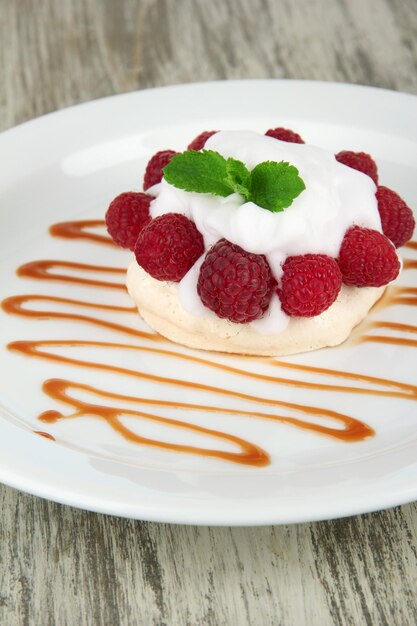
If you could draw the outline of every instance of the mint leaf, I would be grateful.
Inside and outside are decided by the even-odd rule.
[[[233,193],[233,189],[227,182],[227,160],[217,152],[208,150],[194,151],[191,150],[174,156],[170,162],[163,169],[164,177],[166,181],[176,187],[190,192],[207,193],[220,196],[227,196]]]
[[[190,150],[174,156],[170,162],[163,169],[164,179],[172,185],[189,192],[205,193],[225,197],[235,192],[241,194],[247,201],[251,201],[261,207],[274,212],[279,212],[290,206],[295,198],[305,189],[305,185],[299,174],[297,168],[287,162],[266,161],[259,164],[250,172],[242,161],[231,158],[226,159],[217,152],[209,150],[194,151]]]
[[[226,172],[227,174],[225,182],[233,189],[233,191],[242,195],[248,200],[250,195],[249,192],[250,180],[251,174],[243,162],[229,157],[226,162]]]
[[[250,200],[259,206],[274,212],[279,212],[291,205],[293,201],[305,188],[304,182],[300,177],[297,168],[284,161],[279,162],[267,161],[259,164],[252,170],[250,178]]]

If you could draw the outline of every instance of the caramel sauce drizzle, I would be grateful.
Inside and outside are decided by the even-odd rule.
[[[315,374],[352,380],[356,382],[367,383],[377,388],[318,383],[257,373],[252,371],[174,350],[151,347],[144,345],[134,346],[128,346],[124,344],[108,344],[101,344],[108,347],[127,348],[134,349],[138,351],[156,354],[168,358],[177,359],[219,370],[223,372],[266,382],[315,390],[336,391],[375,395],[383,395],[411,399],[417,398],[417,387],[381,378],[328,369],[289,363],[267,358],[253,357],[259,362],[264,362],[273,367],[285,368]],[[60,319],[90,323],[121,333],[149,340],[153,342],[173,344],[166,339],[157,334],[140,331],[121,324],[117,324],[91,317],[67,312],[63,313],[54,311],[26,309],[24,303],[34,301],[55,302],[129,313],[136,312],[136,307],[118,307],[56,297],[31,295],[17,295],[5,299],[2,303],[2,308],[8,313],[21,316],[33,317],[39,319]],[[76,345],[73,341],[68,345]]]
[[[122,400],[126,403],[161,405],[171,408],[183,407],[189,409],[192,405],[170,402],[160,402],[116,394],[97,389],[88,385],[57,379],[49,379],[43,385],[43,389],[48,396],[55,400],[69,405],[74,409],[74,413],[66,416],[57,411],[47,411],[38,416],[41,421],[47,423],[52,423],[62,419],[69,419],[84,416],[94,416],[102,419],[125,439],[132,442],[178,452],[183,452],[221,459],[247,465],[264,466],[270,464],[269,455],[263,450],[250,442],[236,436],[182,421],[164,417],[151,413],[118,407],[111,407],[88,403],[69,395],[68,389],[87,391],[96,396],[118,400]],[[238,453],[187,445],[181,445],[140,436],[122,423],[119,418],[123,415],[140,418],[183,429],[217,439],[233,445],[238,448]],[[224,412],[234,412],[226,408]],[[206,411],[208,407],[200,407]]]
[[[109,236],[87,231],[90,228],[104,227],[105,223],[104,220],[84,220],[80,221],[71,221],[56,223],[49,228],[49,233],[54,237],[69,239],[83,239],[101,244],[117,247]]]
[[[26,308],[28,303],[50,303],[97,309],[125,314],[136,313],[136,307],[115,306],[65,298],[32,294],[25,294],[8,298],[2,302],[2,308],[9,314],[40,319],[61,319],[97,325],[104,328],[151,342],[151,346],[93,341],[66,340],[14,341],[8,345],[9,350],[28,356],[79,367],[107,371],[141,379],[159,385],[176,387],[241,400],[252,404],[272,407],[274,414],[256,410],[251,411],[207,405],[154,399],[117,394],[72,381],[49,379],[43,385],[44,392],[54,400],[71,406],[73,411],[67,416],[55,410],[43,412],[38,418],[46,424],[60,420],[88,416],[102,419],[125,439],[139,444],[216,458],[248,465],[263,466],[269,463],[269,454],[257,446],[233,435],[143,411],[90,403],[77,399],[70,391],[83,391],[102,398],[154,407],[265,419],[287,424],[345,441],[360,441],[375,434],[373,429],[361,421],[332,410],[253,395],[188,380],[165,377],[141,371],[61,355],[50,351],[55,348],[90,347],[153,353],[167,358],[180,359],[230,374],[271,383],[315,390],[337,391],[358,394],[371,394],[417,400],[417,386],[383,378],[291,363],[260,357],[248,357],[273,367],[292,369],[300,372],[353,381],[363,386],[320,383],[262,374],[190,354],[154,346],[155,342],[173,344],[159,335],[83,314]],[[125,274],[124,268],[91,265],[58,260],[38,260],[21,266],[17,272],[19,276],[40,280],[55,281],[115,289],[125,289],[124,284],[82,277],[85,272]],[[120,420],[123,414],[189,430],[234,445],[237,452],[183,445],[142,437],[124,425]],[[110,238],[87,230],[105,225],[102,220],[85,220],[56,224],[50,227],[50,235],[67,239],[83,239],[104,245],[114,245]],[[417,289],[410,287],[393,287],[388,289],[377,309],[400,304],[417,306]],[[300,418],[275,414],[277,408],[291,410],[307,416],[327,418],[336,422],[335,428]],[[382,328],[400,332],[417,333],[417,327],[389,322],[370,322],[367,328]],[[417,345],[415,340],[375,335],[363,335],[359,340],[413,345]],[[406,258],[403,269],[417,269],[417,262]],[[53,271],[57,269],[77,271],[76,276]],[[52,435],[37,430],[36,433],[54,439]],[[408,247],[417,249],[417,242],[409,242]]]
[[[50,434],[46,432],[42,431],[34,431],[34,433],[43,437],[49,439],[53,441],[56,441],[55,437],[54,437]]]
[[[109,281],[103,281],[85,278],[58,273],[51,271],[57,268],[64,268],[72,270],[79,270],[82,272],[89,272],[119,274],[124,275],[127,271],[123,268],[119,268],[93,265],[57,260],[38,260],[24,264],[18,268],[17,273],[19,277],[43,280],[65,282],[98,287],[102,287],[122,290],[126,289],[124,283],[117,283]]]
[[[417,260],[413,259],[405,258],[403,260],[403,270],[416,269],[417,269]]]
[[[417,346],[417,340],[405,337],[400,337],[389,335],[366,334],[367,332],[376,329],[382,329],[399,333],[417,334],[417,326],[413,325],[386,321],[372,320],[368,320],[364,326],[366,333],[362,333],[357,340],[360,343],[374,343],[404,346],[413,348]],[[417,307],[417,288],[406,286],[392,286],[387,288],[386,292],[376,306],[374,310],[382,310],[391,306],[400,305]],[[409,259],[404,259],[404,270],[417,268],[417,262]],[[416,243],[417,249],[417,242],[409,242],[409,244]]]
[[[386,306],[398,305],[415,306],[417,305],[417,288],[406,286],[394,286],[387,289],[387,299]]]
[[[138,314],[136,307],[122,307],[57,297],[26,294],[9,297],[5,299],[1,304],[3,310],[7,313],[19,316],[36,318],[37,319],[61,319],[73,321],[78,321],[91,324],[140,338],[147,339],[157,342],[165,339],[153,332],[146,332],[123,325],[117,324],[94,317],[66,312],[27,309],[23,306],[29,302],[39,301],[73,305],[89,308],[99,309],[107,311]]]
[[[148,400],[138,397],[130,398],[131,401],[173,408],[178,407],[219,413],[230,413],[238,415],[255,416],[276,421],[290,423],[308,430],[324,433],[338,439],[350,441],[359,441],[374,434],[373,430],[364,423],[336,411],[279,400],[270,399],[228,389],[187,380],[165,377],[140,371],[107,364],[87,361],[71,357],[59,355],[41,349],[47,347],[97,347],[133,350],[138,350],[137,346],[122,344],[92,341],[65,341],[46,340],[42,341],[19,341],[8,343],[8,349],[25,355],[86,368],[95,369],[117,373],[166,386],[175,386],[189,390],[191,389],[216,395],[230,397],[252,403],[274,407],[284,407],[308,415],[312,415],[336,420],[343,428],[333,428],[295,418],[264,413],[235,410],[196,404],[181,403],[156,400]],[[102,395],[106,393],[106,397],[119,398],[126,397],[115,394],[104,392],[88,387],[89,390]],[[73,407],[79,409],[79,405]]]
[[[361,342],[368,342],[386,344],[403,346],[412,347],[417,347],[417,341],[415,340],[404,338],[393,337],[382,335],[366,335],[362,337]]]

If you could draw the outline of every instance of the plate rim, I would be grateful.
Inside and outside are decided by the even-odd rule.
[[[347,503],[342,506],[323,506],[315,513],[307,515],[299,512],[285,513],[276,509],[267,515],[257,513],[248,515],[241,521],[230,513],[225,514],[222,508],[191,514],[187,511],[182,512],[165,506],[158,507],[153,503],[132,506],[124,510],[115,501],[109,510],[109,502],[98,499],[92,502],[88,500],[89,496],[82,496],[67,485],[65,493],[59,493],[59,485],[53,486],[41,482],[32,475],[29,480],[25,473],[7,468],[0,456],[0,479],[4,484],[39,497],[83,509],[101,513],[156,522],[224,526],[253,526],[309,522],[361,514],[407,503],[417,499],[417,482],[411,487],[400,489],[397,494],[373,494],[368,505]],[[342,90],[355,91],[362,94],[371,93],[386,94],[399,100],[409,99],[417,105],[417,95],[391,90],[379,87],[328,81],[280,79],[244,79],[236,80],[205,81],[194,83],[176,84],[137,90],[95,99],[63,108],[32,119],[4,131],[0,135],[0,151],[5,141],[13,140],[28,128],[32,128],[49,120],[62,118],[74,110],[80,111],[107,103],[136,98],[144,94],[158,94],[168,90],[209,88],[213,86],[220,88],[226,85],[228,89],[234,87],[258,84],[279,85],[285,89],[289,85],[305,88]],[[39,437],[35,439],[30,432],[34,446],[41,456],[48,455],[51,443]],[[67,448],[64,455],[77,457],[84,454]],[[4,414],[0,409],[0,418]]]
[[[367,92],[376,94],[381,93],[392,97],[409,98],[417,100],[417,93],[405,92],[374,85],[368,85],[361,83],[350,83],[342,81],[302,79],[278,78],[250,78],[246,79],[223,79],[170,84],[152,87],[147,87],[96,98],[55,109],[24,121],[0,132],[0,143],[5,136],[43,120],[64,114],[70,111],[77,110],[97,104],[113,101],[152,92],[153,93],[162,92],[176,89],[199,88],[206,86],[220,86],[227,85],[234,86],[250,84],[275,84],[312,87],[329,87],[333,89],[346,89],[350,91]]]

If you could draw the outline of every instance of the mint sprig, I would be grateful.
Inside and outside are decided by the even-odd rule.
[[[286,162],[265,161],[259,164],[250,172],[246,166],[241,161],[231,158],[226,159],[217,152],[209,150],[189,151],[174,156],[170,162],[163,170],[165,181],[176,187],[191,192],[206,193],[225,197],[233,193],[239,193],[247,200],[273,212],[279,212],[290,206],[295,198],[305,189],[305,185],[296,167]]]
[[[298,169],[294,166],[285,161],[279,162],[267,161],[259,164],[252,170],[250,180],[250,195],[251,199],[255,204],[274,212],[279,212],[290,206],[295,198],[305,189],[305,185],[299,174]]]
[[[251,174],[243,162],[229,157],[226,162],[226,183],[235,193],[239,193],[244,196],[247,201],[250,195],[249,191],[250,185]]]
[[[178,188],[191,192],[208,193],[221,196],[226,196],[233,192],[230,187],[226,182],[227,176],[227,171],[226,160],[219,153],[212,151],[188,151],[174,156],[170,162],[164,169],[164,177],[167,182]]]

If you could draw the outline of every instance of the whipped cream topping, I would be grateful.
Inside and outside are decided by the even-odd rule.
[[[222,237],[250,252],[266,256],[274,276],[278,281],[282,273],[282,265],[288,256],[310,253],[321,254],[337,257],[345,233],[353,224],[382,231],[375,193],[377,188],[371,178],[364,174],[339,163],[331,152],[311,145],[284,142],[252,131],[220,131],[207,140],[205,148],[217,151],[225,157],[231,157],[243,161],[249,169],[264,161],[286,161],[297,168],[306,188],[293,202],[290,207],[279,213],[273,213],[246,200],[238,194],[222,197],[183,191],[172,186],[164,180],[147,191],[156,197],[150,208],[151,216],[155,217],[170,212],[180,213],[193,220],[204,239],[205,251]],[[201,258],[179,284],[180,301],[185,310],[199,317],[209,317],[215,315],[200,302],[196,288]],[[275,297],[264,317],[251,323],[259,333],[268,334],[279,332],[287,326],[288,318],[280,308],[279,299]]]

